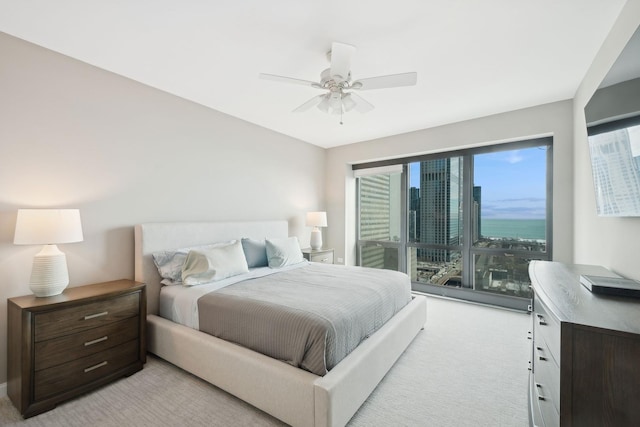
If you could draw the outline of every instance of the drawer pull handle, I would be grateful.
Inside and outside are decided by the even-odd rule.
[[[84,372],[87,373],[94,370],[107,365],[109,363],[106,361],[104,361],[100,363],[90,367],[84,369]]]
[[[537,314],[537,315],[539,322],[540,325],[547,325],[547,324],[543,316],[539,314]]]
[[[84,320],[88,320],[103,316],[106,316],[108,313],[108,311],[103,312],[90,315],[84,316]]]
[[[546,361],[547,359],[546,357],[540,356],[539,359],[541,361]]]
[[[106,341],[108,338],[108,336],[103,336],[103,337],[92,340],[84,343],[84,346],[90,346],[96,344],[100,342]]]
[[[542,385],[538,383],[535,384],[536,388],[536,392],[538,400],[545,401],[546,399],[546,397],[542,395],[539,394],[538,390],[542,388]]]

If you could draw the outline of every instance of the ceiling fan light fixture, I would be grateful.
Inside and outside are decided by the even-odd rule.
[[[321,111],[328,114],[331,112],[329,112],[330,104],[329,100],[330,98],[328,93],[327,95],[325,95],[320,103],[318,103],[317,108]]]
[[[352,98],[350,93],[346,93],[348,94],[343,94],[342,99],[343,106],[345,112],[349,112],[350,111],[356,107],[356,103]]]
[[[342,98],[341,96],[335,97],[332,96],[329,101],[329,107],[332,115],[333,114],[341,114],[342,112]]]

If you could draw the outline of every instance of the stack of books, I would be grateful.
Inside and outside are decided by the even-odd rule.
[[[595,293],[619,296],[636,297],[640,298],[640,282],[630,279],[618,277],[608,277],[588,275],[581,275],[580,280],[581,284],[594,293]]]

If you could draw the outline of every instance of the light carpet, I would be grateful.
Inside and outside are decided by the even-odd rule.
[[[429,297],[426,326],[350,421],[349,427],[366,426],[431,426],[435,427],[493,426],[528,427],[527,399],[527,384],[529,349],[526,337],[531,318],[527,314],[445,299]],[[0,399],[0,424],[12,426],[63,427],[88,426],[283,426],[281,422],[211,385],[150,354],[142,371],[81,397],[60,405],[53,410],[23,421],[7,397]]]

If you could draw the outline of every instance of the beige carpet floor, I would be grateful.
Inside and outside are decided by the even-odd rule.
[[[527,402],[527,383],[529,352],[526,336],[531,317],[526,314],[444,299],[429,297],[427,323],[425,327],[349,423],[349,427],[366,426],[431,426],[436,427],[494,426],[528,427]],[[23,421],[7,397],[0,399],[0,425],[49,427],[102,426],[283,426],[281,422],[226,393],[160,359],[151,355],[142,371],[81,397],[60,405],[51,411]]]

